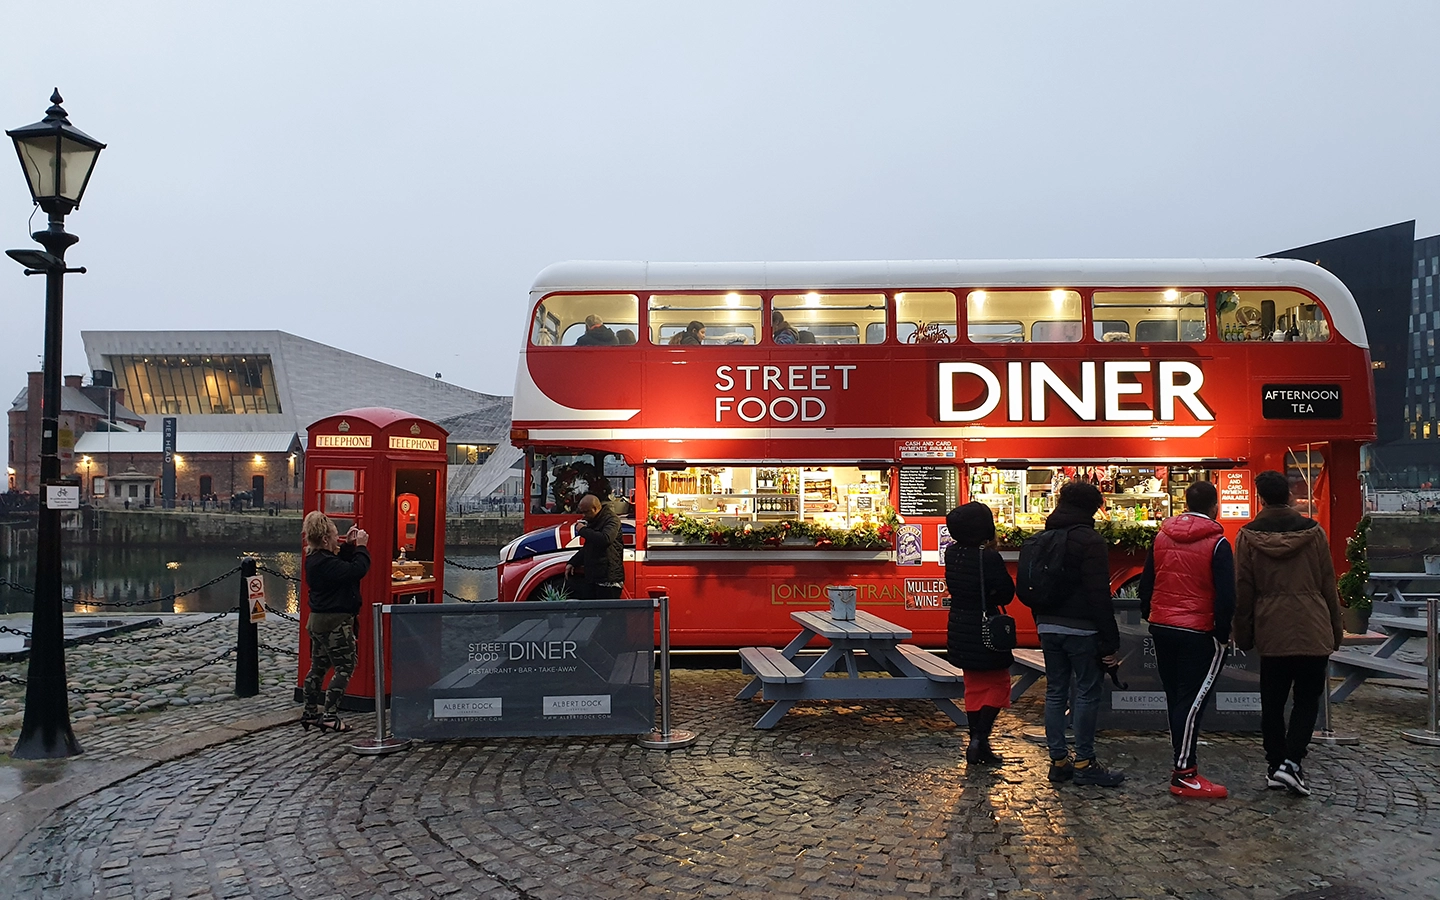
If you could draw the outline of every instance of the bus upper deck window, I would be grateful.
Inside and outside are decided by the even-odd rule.
[[[1224,340],[1265,340],[1279,342],[1321,342],[1329,340],[1331,330],[1324,310],[1312,296],[1296,291],[1274,290],[1235,290],[1218,292],[1215,304],[1220,336]]]
[[[638,298],[632,294],[552,294],[536,305],[530,332],[530,345],[535,346],[616,346],[635,343],[638,332]]]
[[[712,293],[653,295],[648,298],[649,340],[651,344],[680,346],[703,345],[734,345],[753,344],[757,342],[762,314],[762,299],[759,295],[726,292]]]
[[[1083,328],[1081,295],[1074,290],[1057,289],[1010,291],[974,290],[967,295],[967,336],[970,341],[981,343],[1026,341],[1041,342],[1075,342],[1080,340]]]
[[[952,343],[958,338],[956,295],[948,292],[901,292],[895,294],[896,314],[896,337],[902,343]]]
[[[1129,340],[1139,343],[1166,342],[1200,342],[1206,338],[1206,293],[1202,291],[1186,291],[1170,288],[1166,289],[1123,291],[1096,291],[1092,301],[1097,341]]]
[[[857,293],[826,293],[810,291],[799,294],[780,294],[773,297],[770,336],[771,342],[785,344],[869,344],[883,341],[887,315],[887,297],[883,294]]]

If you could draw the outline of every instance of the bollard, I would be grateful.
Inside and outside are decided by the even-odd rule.
[[[256,624],[250,621],[248,586],[249,578],[257,574],[258,559],[252,557],[243,557],[240,564],[239,615],[236,658],[235,693],[240,698],[257,696],[259,692],[258,655],[258,629]]]
[[[1426,636],[1427,664],[1428,728],[1406,730],[1402,732],[1402,737],[1408,741],[1431,746],[1440,746],[1440,712],[1440,668],[1437,668],[1437,658],[1440,654],[1440,635],[1436,635],[1440,626],[1440,598],[1432,597],[1427,598],[1427,632]]]
[[[1329,663],[1326,667],[1326,675],[1322,692],[1322,706],[1320,712],[1321,718],[1320,727],[1313,732],[1311,742],[1332,746],[1356,745],[1359,741],[1358,735],[1341,734],[1332,730],[1332,719],[1330,677]]]
[[[669,605],[668,592],[660,588],[650,588],[649,593],[652,601],[658,607],[660,616],[661,717],[661,730],[637,738],[637,742],[642,748],[670,750],[686,747],[696,742],[697,734],[686,730],[672,730],[670,718],[670,652]]]
[[[408,748],[410,740],[387,736],[387,729],[385,707],[383,641],[383,613],[388,612],[390,607],[375,603],[372,607],[373,613],[372,625],[375,683],[375,703],[376,733],[374,739],[355,742],[351,747],[352,751],[361,755],[379,755],[391,753]]]

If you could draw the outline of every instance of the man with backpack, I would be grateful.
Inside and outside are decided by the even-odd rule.
[[[1233,552],[1217,519],[1219,493],[1210,481],[1196,481],[1185,492],[1186,512],[1163,521],[1145,564],[1139,586],[1142,617],[1149,622],[1158,671],[1166,696],[1174,756],[1170,792],[1179,797],[1221,799],[1229,795],[1226,788],[1197,774],[1196,753],[1201,717],[1225,660],[1235,602],[1235,573]]]
[[[1076,784],[1114,787],[1124,782],[1124,773],[1107,770],[1095,760],[1094,739],[1102,692],[1103,668],[1118,666],[1119,633],[1114,616],[1109,576],[1108,543],[1094,528],[1094,516],[1102,504],[1102,497],[1095,485],[1073,480],[1060,488],[1057,507],[1047,519],[1045,532],[1027,541],[1021,552],[1017,593],[1034,614],[1046,666],[1045,729],[1051,762],[1047,778],[1052,782],[1072,781]],[[1065,729],[1072,682],[1076,692],[1073,708],[1075,755],[1072,761],[1067,748]]]

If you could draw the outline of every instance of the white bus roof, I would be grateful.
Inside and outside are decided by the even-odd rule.
[[[1149,286],[1299,288],[1314,294],[1327,308],[1333,329],[1353,344],[1368,348],[1368,340],[1358,306],[1348,289],[1336,276],[1316,265],[1295,259],[1234,259],[917,260],[892,261],[709,262],[571,261],[553,264],[538,274],[531,292],[543,294],[562,291],[759,290],[812,289],[915,289],[941,287],[1102,287]]]

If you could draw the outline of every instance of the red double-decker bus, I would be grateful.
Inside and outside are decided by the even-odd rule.
[[[1222,522],[1230,535],[1257,512],[1252,473],[1271,468],[1289,473],[1300,508],[1326,526],[1340,568],[1344,542],[1361,515],[1359,447],[1375,437],[1373,383],[1365,329],[1354,299],[1337,278],[1307,262],[1267,259],[744,263],[570,262],[549,267],[535,281],[515,389],[512,441],[526,452],[527,533],[502,550],[500,600],[534,599],[568,592],[563,566],[574,551],[578,499],[593,492],[626,519],[626,595],[664,586],[671,596],[674,645],[723,648],[788,639],[795,632],[789,611],[825,605],[827,584],[855,585],[860,606],[911,629],[920,644],[944,646],[947,598],[943,578],[944,514],[961,501],[984,501],[1010,545],[1042,527],[1060,485],[1075,478],[1093,481],[1106,496],[1100,529],[1112,540],[1112,586],[1121,592],[1138,576],[1150,535],[1163,518],[1183,510],[1183,489],[1197,478],[1218,483]],[[1033,625],[1020,609],[1021,641],[1034,642]]]

